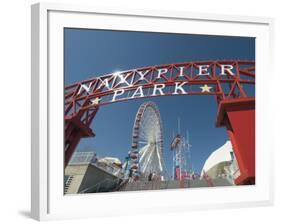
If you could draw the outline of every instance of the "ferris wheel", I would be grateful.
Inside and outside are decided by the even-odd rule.
[[[132,145],[132,149],[129,153],[130,167],[132,176],[135,180],[141,178],[147,178],[151,175],[158,179],[165,180],[165,168],[163,156],[163,143],[162,124],[159,111],[155,103],[151,102],[145,102],[140,106],[136,115],[134,124],[133,128]]]

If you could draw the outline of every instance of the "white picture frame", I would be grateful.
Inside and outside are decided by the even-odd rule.
[[[41,3],[32,5],[32,167],[31,171],[32,183],[31,213],[33,218],[39,220],[126,215],[127,211],[121,208],[126,204],[133,204],[138,201],[135,209],[136,213],[162,213],[172,211],[184,211],[194,209],[237,207],[268,205],[273,204],[273,149],[271,140],[267,130],[270,130],[270,114],[271,102],[267,100],[272,91],[269,87],[271,83],[262,73],[271,72],[271,67],[273,43],[273,19],[269,18],[208,14],[202,13],[136,10],[99,8],[92,6],[87,6]],[[92,28],[161,32],[175,32],[187,33],[186,24],[189,33],[202,34],[245,36],[251,36],[256,37],[256,62],[257,68],[256,101],[256,147],[256,186],[242,186],[235,188],[211,188],[194,189],[190,191],[178,190],[91,194],[70,196],[64,196],[63,191],[63,86],[63,27]],[[114,204],[118,200],[118,207]]]

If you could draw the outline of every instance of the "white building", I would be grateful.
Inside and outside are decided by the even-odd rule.
[[[234,155],[233,149],[230,141],[227,141],[224,145],[217,149],[209,156],[204,165],[201,174],[201,178],[203,178],[205,172],[205,175],[209,176],[208,177],[212,179],[221,178],[226,178],[232,182],[233,183],[234,183],[234,179],[240,174],[236,159]]]

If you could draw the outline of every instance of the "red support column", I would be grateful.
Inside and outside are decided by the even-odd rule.
[[[235,179],[235,183],[239,185],[255,184],[255,97],[248,97],[250,98],[230,99],[226,100],[222,100],[219,105],[216,124],[218,127],[225,126],[227,130],[230,140],[232,144],[235,156],[237,160],[240,171],[240,175]]]
[[[95,135],[91,129],[91,128],[84,124],[76,117],[77,118],[74,118],[66,120],[66,127],[65,134],[66,132],[67,136],[65,136],[65,151],[64,166],[66,167],[68,164],[75,150],[81,139],[81,138],[88,137],[94,137]]]
[[[82,138],[82,133],[78,131],[80,130],[74,129],[72,132],[71,137],[71,141],[70,141],[66,143],[67,147],[65,150],[64,166],[66,167],[68,164],[76,148],[79,143],[81,138]]]

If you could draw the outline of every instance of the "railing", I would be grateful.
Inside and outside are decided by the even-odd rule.
[[[72,157],[69,163],[69,164],[73,165],[76,164],[87,164],[91,163],[94,159],[96,155],[96,153],[94,152],[75,152]]]
[[[121,172],[122,170],[122,168],[116,167],[115,167],[112,165],[104,163],[99,163],[99,162],[95,164],[93,164],[104,171],[109,173],[119,178],[123,178],[124,176],[125,175]]]
[[[113,165],[112,165],[105,163],[101,162],[103,163],[98,162],[99,157],[96,157],[96,153],[94,152],[75,152],[72,157],[70,161],[69,165],[86,165],[91,163],[91,164],[96,166],[104,171],[109,173],[120,178],[123,178],[124,176],[122,172],[121,171],[122,169]]]
[[[240,172],[238,164],[236,160],[237,159],[234,159],[229,168],[230,168],[230,171],[233,178],[234,179],[238,178],[240,176]]]

